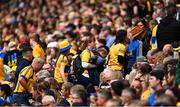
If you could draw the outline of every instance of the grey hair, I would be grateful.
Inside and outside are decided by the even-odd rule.
[[[55,98],[53,96],[47,95],[42,98],[42,103],[46,103],[44,102],[49,103],[55,103]]]
[[[40,76],[40,78],[52,77],[51,76],[51,74],[46,70],[42,70],[40,71],[36,74]]]
[[[39,63],[44,64],[44,62],[45,62],[43,58],[39,57],[35,57],[33,60],[33,63]]]

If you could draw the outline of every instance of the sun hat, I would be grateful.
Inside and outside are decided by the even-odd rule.
[[[59,52],[64,52],[68,50],[72,47],[72,44],[71,46],[67,40],[65,40],[59,43]]]

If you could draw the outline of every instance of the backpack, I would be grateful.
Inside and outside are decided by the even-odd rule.
[[[72,66],[73,66],[73,70],[75,75],[78,76],[82,75],[83,71],[84,73],[84,68],[83,68],[81,63],[82,63],[80,54],[78,54],[76,58],[74,60]]]

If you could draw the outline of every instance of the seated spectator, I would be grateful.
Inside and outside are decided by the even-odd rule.
[[[120,101],[118,100],[108,100],[106,104],[106,107],[117,107],[122,106]]]
[[[73,105],[70,103],[72,103],[70,99],[70,90],[73,86],[73,84],[69,82],[65,83],[63,83],[61,91],[62,98],[59,104],[57,105],[62,106],[68,106]]]
[[[111,81],[112,80],[118,80],[123,78],[121,73],[119,72],[118,72],[111,70],[113,69],[107,68],[101,73],[100,77],[101,75],[100,79],[101,77],[101,82],[103,82],[107,83]]]
[[[71,95],[70,97],[72,101],[72,105],[75,106],[83,106],[81,105],[86,106],[87,106],[87,92],[82,85],[76,85],[72,87],[70,91]]]
[[[123,89],[128,88],[130,85],[128,81],[126,80],[117,80],[113,81],[110,83],[111,87],[111,92],[114,100],[115,99],[120,100],[120,97]]]
[[[134,100],[130,102],[129,106],[137,107],[142,106],[149,106],[151,105],[147,102],[149,101],[143,100],[138,101],[140,100]]]
[[[12,104],[13,103],[12,90],[8,84],[3,84],[1,85],[0,86],[0,99],[4,102],[6,102]]]
[[[163,52],[165,56],[165,57],[163,61],[163,63],[167,62],[168,60],[173,59],[173,46],[170,44],[166,44],[166,46],[165,44],[163,48]]]
[[[176,105],[176,102],[174,97],[166,95],[161,95],[161,96],[157,98],[155,105],[156,106],[171,106]]]
[[[110,91],[109,90],[101,89],[97,94],[97,99],[96,104],[97,102],[97,106],[105,106],[108,100],[111,99],[112,99],[112,95]]]
[[[134,100],[136,97],[136,91],[134,89],[130,88],[126,88],[122,90],[121,97],[122,102],[123,106],[128,106],[132,100]]]
[[[56,105],[55,100],[55,98],[53,96],[47,95],[43,97],[42,100],[42,105],[45,106],[54,107]]]
[[[155,93],[153,93],[157,91],[162,90],[162,81],[164,76],[164,72],[161,70],[153,70],[150,74],[150,79],[149,80],[150,86],[151,88],[154,92],[151,92],[151,94],[148,100],[150,104],[150,105],[154,105],[155,101]]]

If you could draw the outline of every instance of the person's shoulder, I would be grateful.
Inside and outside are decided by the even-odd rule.
[[[70,106],[70,104],[67,99],[63,98],[58,105],[61,106]]]
[[[63,61],[67,60],[67,56],[66,56],[62,54],[60,54],[58,60]]]
[[[90,50],[88,49],[84,49],[86,50],[83,50],[81,54],[85,54],[90,52]]]
[[[4,101],[1,97],[0,99],[0,104],[1,106],[4,102]]]
[[[119,43],[115,45],[120,48],[125,48],[127,46],[125,44]]]
[[[32,70],[32,67],[28,66],[27,66],[23,68],[22,71],[23,72],[28,70]]]
[[[26,65],[26,64],[30,64],[31,62],[26,59],[23,58],[21,59],[19,64]]]

